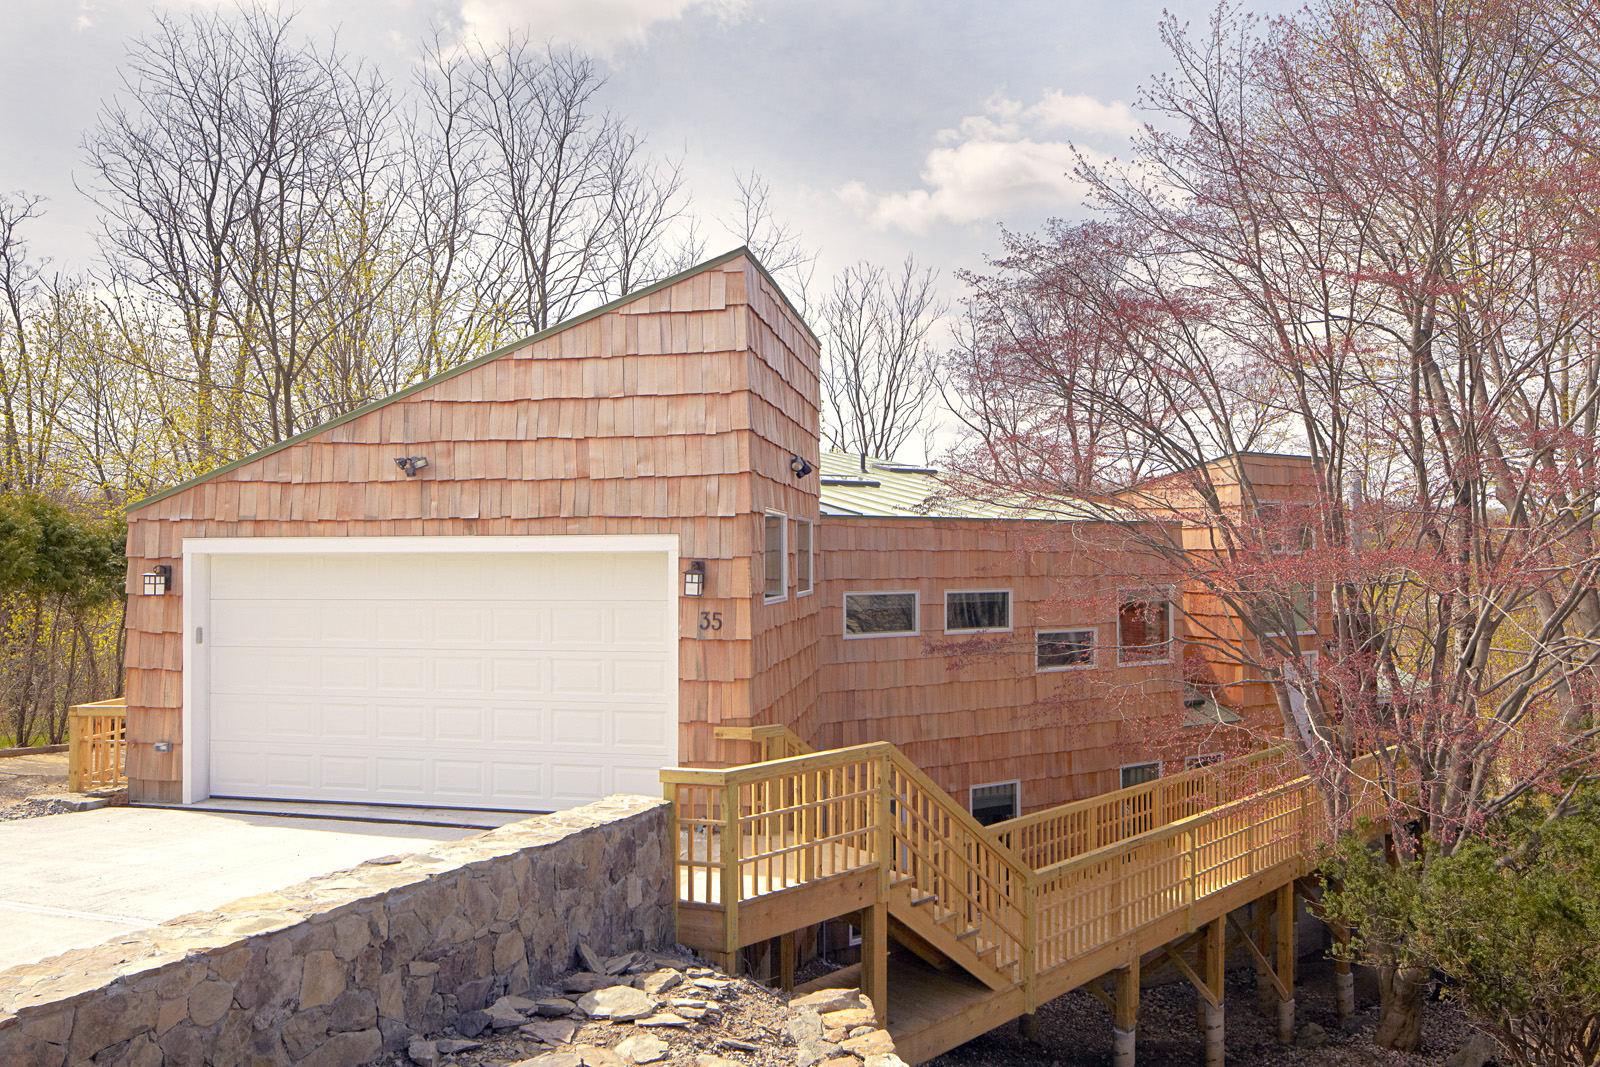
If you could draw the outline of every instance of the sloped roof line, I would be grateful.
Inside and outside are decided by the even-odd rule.
[[[407,398],[448,379],[644,298],[694,276],[744,256],[772,287],[797,322],[820,348],[820,341],[784,291],[748,246],[742,246],[530,335],[515,341],[321,423],[290,437],[217,467],[127,505],[124,513],[131,513],[239,468],[398,401]]]

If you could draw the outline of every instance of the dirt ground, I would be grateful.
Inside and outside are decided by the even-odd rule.
[[[1321,1047],[1283,1046],[1276,1041],[1276,1011],[1270,1017],[1257,1009],[1255,976],[1251,968],[1232,969],[1228,973],[1225,1036],[1227,1063],[1259,1067],[1438,1067],[1474,1034],[1456,1007],[1440,1001],[1426,1004],[1422,1049],[1412,1055],[1382,1051],[1372,1044],[1377,1012],[1375,983],[1358,969],[1358,1012],[1347,1029],[1340,1027],[1334,1005],[1330,963],[1308,957],[1302,959],[1297,984],[1297,1028],[1316,1023],[1324,1034],[1308,1043]],[[1017,1024],[1006,1025],[929,1062],[928,1067],[1102,1067],[1111,1062],[1112,1026],[1109,1011],[1086,992],[1073,992],[1039,1008],[1040,1041],[1036,1044],[1024,1040]],[[1188,983],[1175,983],[1142,989],[1137,1054],[1140,1065],[1199,1067],[1205,1063],[1203,1032],[1196,1018],[1197,996]]]

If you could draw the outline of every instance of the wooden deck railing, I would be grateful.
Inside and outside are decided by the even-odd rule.
[[[1016,852],[1031,868],[1039,869],[1149,831],[1242,796],[1261,791],[1281,779],[1284,749],[1274,748],[1082,800],[990,825],[989,832]]]
[[[815,751],[784,725],[763,725],[750,727],[719,726],[714,729],[714,736],[719,739],[746,741],[760,745],[761,758],[759,762],[764,762],[811,753]]]
[[[69,710],[69,757],[68,790],[74,792],[126,785],[126,727],[125,702],[122,697],[95,703],[73,706]]]
[[[1270,752],[1169,779],[1169,789],[1134,787],[1026,820],[985,828],[889,743],[877,743],[723,770],[670,769],[662,772],[677,831],[679,903],[722,907],[724,946],[737,947],[740,902],[864,868],[878,868],[881,886],[911,880],[914,900],[931,899],[983,945],[993,967],[1031,991],[1036,978],[1153,924],[1183,916],[1182,928],[1195,929],[1197,906],[1274,869],[1310,870],[1316,845],[1331,838],[1316,782],[1305,776],[1282,782]],[[1037,855],[1072,849],[1105,834],[1120,838],[1034,869],[1007,842],[1021,830],[1038,831],[1038,844],[1023,844]],[[1381,815],[1379,790],[1357,773],[1356,814]],[[1250,781],[1267,783],[1236,796]]]

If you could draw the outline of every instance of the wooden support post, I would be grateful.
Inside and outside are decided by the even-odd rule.
[[[859,912],[859,927],[861,931],[862,973],[861,990],[871,1001],[880,1028],[887,1027],[887,902],[880,900],[872,906]]]
[[[1223,1067],[1225,1061],[1224,1040],[1224,985],[1226,956],[1225,943],[1226,917],[1220,917],[1207,925],[1204,947],[1204,980],[1212,995],[1209,999],[1204,999],[1206,1061],[1207,1067]]]
[[[796,941],[796,933],[792,931],[780,936],[780,955],[779,976],[780,988],[786,992],[792,992],[794,988],[794,983],[797,958]]]
[[[1287,995],[1281,993],[1278,1008],[1278,1036],[1281,1043],[1288,1044],[1293,1041],[1295,1025],[1295,1002],[1294,997],[1296,961],[1295,938],[1295,886],[1291,883],[1277,889],[1275,908],[1277,919],[1275,960],[1278,982]]]
[[[1019,1032],[1022,1039],[1028,1043],[1037,1044],[1041,1042],[1041,1031],[1037,1014],[1033,1012],[1027,1012],[1018,1016]]]
[[[1279,998],[1275,987],[1273,970],[1260,952],[1251,954],[1256,966],[1256,988],[1258,1009],[1270,1018],[1275,1011]],[[1252,917],[1248,940],[1258,948],[1267,944],[1267,934],[1270,930],[1272,897],[1268,895],[1257,900],[1251,905]]]
[[[742,892],[741,849],[739,816],[740,812],[740,790],[738,784],[729,784],[723,790],[721,801],[722,825],[720,829],[719,854],[721,864],[719,893],[723,914],[723,954],[726,962],[717,961],[719,967],[731,976],[737,974],[740,955],[739,902]]]
[[[1129,966],[1114,972],[1114,985],[1115,989],[1113,1067],[1135,1067],[1135,1056],[1140,988],[1140,958],[1135,954]]]
[[[1348,959],[1338,959],[1335,964],[1335,988],[1336,1010],[1341,1023],[1346,1022],[1354,1016],[1356,1008],[1352,966]],[[1333,928],[1335,936],[1342,948],[1347,948],[1350,935],[1348,924],[1336,923]]]

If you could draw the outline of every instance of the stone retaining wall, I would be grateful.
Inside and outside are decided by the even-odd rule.
[[[460,841],[433,844],[427,853],[377,861],[144,930],[110,943],[0,972],[0,1064],[12,1067],[358,1067],[406,1046],[412,1034],[435,1032],[506,994],[519,994],[568,970],[580,940],[601,953],[672,945],[674,936],[666,802],[642,797],[614,797],[567,812],[537,817]]]

